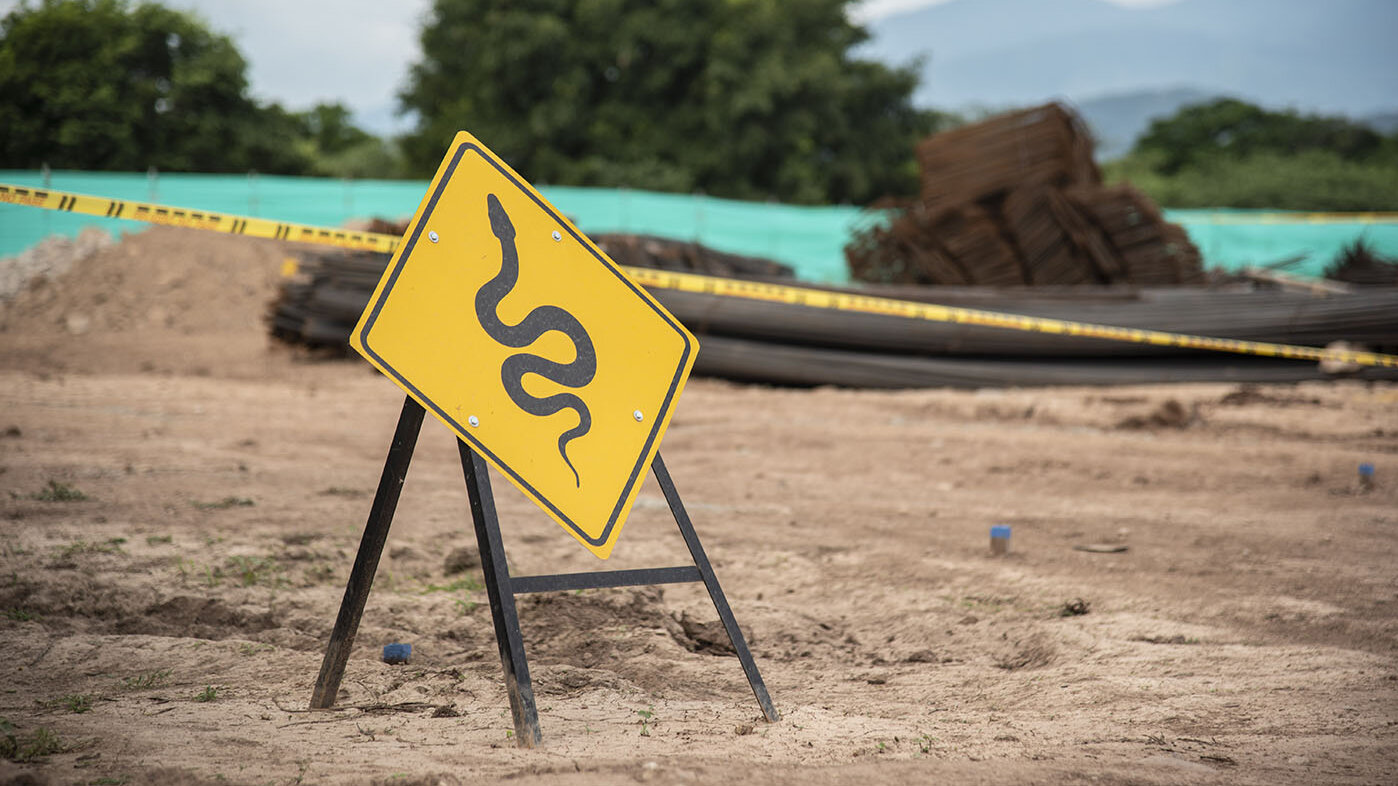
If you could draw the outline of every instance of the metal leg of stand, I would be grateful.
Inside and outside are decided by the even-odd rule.
[[[752,690],[768,722],[777,722],[781,717],[773,704],[743,635],[738,625],[670,476],[658,452],[652,464],[654,474],[661,488],[722,622],[733,644]]]
[[[463,441],[458,440],[459,451],[467,485],[482,567],[512,712],[517,746],[532,749],[541,742],[541,734],[514,596],[489,479],[487,463]]]
[[[309,706],[313,709],[328,709],[334,704],[358,627],[396,508],[425,414],[423,407],[410,397],[406,397],[357,554]]]

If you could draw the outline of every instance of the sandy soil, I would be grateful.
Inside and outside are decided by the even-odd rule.
[[[539,699],[544,747],[516,750],[486,603],[474,569],[448,574],[449,554],[474,545],[459,464],[446,428],[428,420],[335,711],[305,709],[399,408],[399,391],[360,362],[326,362],[267,344],[262,321],[284,251],[275,244],[160,229],[129,237],[0,307],[0,719],[12,762],[0,762],[0,782],[109,783],[655,783],[1395,783],[1398,767],[1398,386],[1337,383],[1293,386],[874,392],[768,389],[695,379],[687,390],[663,450],[784,719],[764,724],[735,659],[700,646],[714,610],[695,585],[522,597],[521,615]],[[511,564],[516,574],[684,564],[684,547],[653,482],[646,487],[611,561],[601,564],[498,477],[495,487]],[[386,642],[412,643],[411,665],[386,666],[377,655]],[[988,527],[1013,526],[1011,554],[989,554]],[[1376,465],[1376,486],[1358,485],[1359,463]],[[1126,546],[1115,554],[1076,550],[1091,543]]]

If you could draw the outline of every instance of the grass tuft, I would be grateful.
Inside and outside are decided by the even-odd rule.
[[[0,758],[22,763],[38,761],[47,755],[64,752],[67,748],[52,731],[44,727],[37,728],[31,735],[20,734],[15,726],[6,719],[0,717]]]
[[[168,681],[172,674],[172,670],[167,668],[149,672],[134,676],[123,678],[120,683],[120,687],[127,690],[144,690],[163,686]]]
[[[33,499],[51,502],[64,502],[81,501],[89,499],[87,495],[76,488],[54,480],[49,480],[47,486],[39,492],[33,495]]]
[[[252,499],[229,496],[215,502],[193,502],[194,507],[203,510],[218,510],[227,509],[235,507],[250,507],[256,505]]]

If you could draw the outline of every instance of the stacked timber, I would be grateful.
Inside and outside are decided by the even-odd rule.
[[[1061,105],[1049,104],[929,137],[916,148],[923,179],[919,202],[900,212],[890,224],[859,232],[845,251],[853,279],[865,282],[946,285],[1051,285],[1102,284],[1171,285],[1200,283],[1204,278],[1199,254],[1182,229],[1165,221],[1159,210],[1146,196],[1130,186],[1104,187],[1093,159],[1091,140],[1077,116]]]

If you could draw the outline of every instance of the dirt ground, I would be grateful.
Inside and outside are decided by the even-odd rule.
[[[774,389],[695,379],[688,387],[662,450],[783,717],[764,724],[736,659],[705,646],[715,612],[697,585],[522,596],[520,609],[545,739],[539,750],[516,749],[487,605],[476,568],[447,572],[474,543],[459,462],[446,428],[427,420],[335,710],[306,709],[402,398],[396,387],[358,361],[324,361],[268,344],[262,320],[284,252],[276,244],[156,228],[98,252],[0,306],[0,738],[0,782],[23,783],[720,783],[1398,783],[1398,385],[1344,382],[1299,385],[890,392]],[[685,564],[685,549],[653,481],[646,486],[611,561],[600,563],[498,476],[495,488],[512,571],[522,574]],[[410,665],[385,665],[378,656],[387,642],[412,643]],[[991,555],[988,528],[1011,525],[1011,553]],[[1359,485],[1360,463],[1376,466],[1374,487]]]

